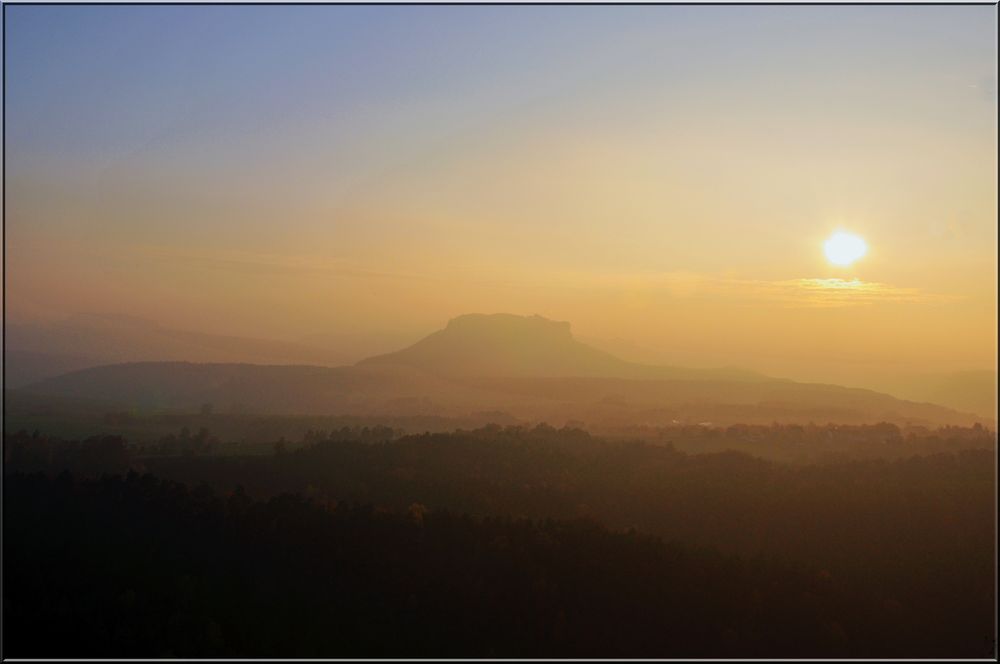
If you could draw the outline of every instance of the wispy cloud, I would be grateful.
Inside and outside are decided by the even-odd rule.
[[[805,278],[781,280],[757,280],[679,271],[663,273],[625,274],[557,273],[530,279],[511,274],[499,274],[483,266],[467,266],[461,278],[464,282],[495,287],[522,289],[554,288],[559,291],[605,289],[635,293],[662,293],[678,299],[714,298],[724,300],[733,305],[767,303],[791,307],[841,307],[870,305],[882,303],[939,303],[957,300],[958,296],[924,292],[919,289],[857,279],[821,278]],[[146,245],[132,248],[148,260],[171,263],[192,268],[261,275],[305,276],[440,282],[451,282],[455,277],[454,269],[439,264],[435,272],[400,269],[384,270],[363,262],[299,255],[272,254],[234,250],[196,249]]]
[[[738,302],[753,303],[766,302],[795,307],[838,307],[870,305],[880,303],[938,303],[956,300],[956,296],[925,292],[919,289],[857,279],[848,280],[836,278],[805,278],[782,280],[756,280],[714,276],[688,272],[674,272],[642,275],[617,275],[603,280],[604,285],[614,288],[664,292],[678,298],[719,297]]]
[[[868,282],[856,279],[850,280],[835,278],[804,278],[800,279],[768,282],[749,282],[759,296],[796,305],[831,307],[866,305],[891,302],[898,303],[919,303],[940,302],[955,299],[949,296],[924,292],[917,288],[901,287],[879,282]]]

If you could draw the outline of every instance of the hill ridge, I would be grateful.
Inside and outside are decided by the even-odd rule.
[[[698,369],[641,364],[624,360],[609,352],[595,348],[574,338],[569,322],[552,320],[536,314],[525,316],[507,313],[481,314],[463,314],[449,320],[445,327],[398,351],[366,358],[355,366],[394,365],[415,367],[430,373],[449,376],[548,377],[598,377],[693,380],[778,380],[755,372],[734,368]]]

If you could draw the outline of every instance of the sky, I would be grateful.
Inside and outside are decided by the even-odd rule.
[[[415,340],[463,312],[535,314],[571,322],[578,337],[634,345],[670,363],[693,366],[738,365],[801,379],[838,378],[848,372],[996,369],[997,115],[995,6],[208,6],[6,6],[5,11],[5,313],[9,321],[55,320],[81,311],[132,315],[180,329],[293,340],[324,333],[395,334]],[[848,267],[829,263],[822,244],[838,228],[864,237],[869,253]]]

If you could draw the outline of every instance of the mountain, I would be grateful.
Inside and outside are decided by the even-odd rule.
[[[461,388],[405,368],[383,368],[327,367],[303,365],[263,365],[236,363],[140,362],[93,367],[44,380],[19,390],[26,393],[52,395],[102,403],[109,407],[123,407],[147,410],[188,410],[210,403],[219,412],[286,414],[367,414],[373,410],[391,409],[393,402],[430,393],[449,401],[459,399]],[[416,400],[411,405],[421,414],[420,405]]]
[[[9,388],[16,388],[31,384],[45,378],[57,376],[69,372],[100,365],[107,362],[96,358],[69,354],[10,349],[5,349],[3,360],[4,385]]]
[[[609,353],[580,342],[572,335],[570,323],[550,320],[540,316],[521,316],[502,314],[467,314],[450,320],[446,327],[399,351],[366,359],[360,362],[358,366],[405,366],[442,376],[537,377],[595,377],[640,379],[761,381],[774,379],[753,372],[736,369],[694,369],[645,365],[625,361]]]
[[[154,410],[191,410],[210,402],[218,412],[248,412],[289,414],[424,415],[463,416],[476,411],[496,411],[524,419],[563,422],[666,425],[675,422],[711,422],[715,424],[788,422],[855,423],[887,421],[901,424],[968,425],[985,419],[933,404],[907,401],[869,390],[775,379],[739,370],[702,370],[632,364],[574,339],[568,324],[537,317],[475,314],[453,319],[445,328],[400,351],[363,360],[356,365],[337,367],[219,363],[163,362],[128,363],[90,368],[43,380],[22,389],[25,393],[104,402],[108,406]]]
[[[894,376],[881,377],[872,381],[872,388],[906,399],[936,403],[957,409],[970,411],[986,417],[995,417],[997,409],[997,371],[968,371],[906,374],[897,372]]]
[[[18,387],[73,370],[115,363],[161,360],[204,362],[254,362],[260,364],[306,364],[331,365],[343,364],[354,358],[330,349],[298,343],[238,336],[217,335],[173,329],[140,318],[97,314],[79,314],[64,320],[42,323],[7,324],[5,331],[5,377],[7,386]]]

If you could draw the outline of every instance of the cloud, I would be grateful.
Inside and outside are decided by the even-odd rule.
[[[938,303],[956,300],[955,296],[929,293],[910,287],[901,287],[879,282],[833,278],[804,278],[784,280],[754,280],[713,276],[687,272],[673,272],[642,275],[617,275],[603,280],[605,285],[615,288],[665,292],[676,298],[720,298],[743,303],[770,303],[794,307],[836,307],[861,306],[882,303]]]
[[[850,280],[835,278],[824,279],[818,278],[805,278],[784,281],[764,282],[753,282],[757,287],[758,294],[764,297],[794,305],[825,307],[836,307],[866,305],[881,303],[920,303],[941,302],[955,299],[944,295],[925,293],[916,288],[900,287],[878,282],[868,282],[856,279]]]
[[[899,287],[884,283],[834,278],[804,278],[784,280],[754,280],[681,271],[663,273],[625,274],[559,273],[529,278],[519,275],[497,275],[482,266],[466,268],[462,277],[463,282],[483,286],[533,290],[549,287],[558,290],[579,290],[608,289],[641,297],[661,293],[677,299],[721,299],[735,305],[767,303],[790,307],[843,307],[890,303],[940,303],[957,300],[957,296],[928,293],[912,287]],[[385,270],[362,262],[228,250],[194,250],[183,248],[144,245],[132,247],[149,260],[163,261],[192,268],[247,274],[353,278],[452,283],[454,276],[444,271],[435,274],[408,270]]]

